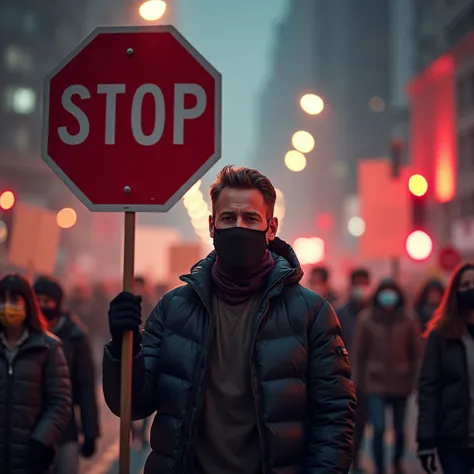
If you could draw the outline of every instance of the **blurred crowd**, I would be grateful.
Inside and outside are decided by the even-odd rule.
[[[449,283],[434,279],[422,283],[416,296],[408,299],[403,285],[390,278],[375,281],[366,268],[354,268],[347,281],[347,293],[341,295],[332,288],[330,270],[324,266],[313,267],[308,276],[307,285],[330,302],[336,310],[351,363],[358,397],[353,468],[355,474],[364,472],[360,460],[361,445],[368,425],[372,425],[371,451],[377,474],[386,473],[385,433],[387,408],[392,412],[395,437],[392,464],[394,474],[405,473],[403,462],[406,442],[405,421],[409,397],[418,390],[419,410],[417,437],[420,461],[427,472],[433,472],[436,446],[444,472],[463,474],[474,458],[474,443],[466,445],[464,465],[458,451],[453,456],[453,447],[466,432],[474,434],[474,384],[467,375],[474,372],[474,322],[468,324],[467,337],[460,326],[460,312],[474,313],[474,265],[466,263],[454,272]],[[48,277],[39,277],[32,287],[24,277],[8,274],[0,280],[0,356],[0,409],[0,433],[10,426],[9,439],[0,438],[0,466],[8,460],[7,472],[14,474],[43,474],[53,461],[52,444],[60,445],[54,464],[55,474],[76,474],[79,455],[93,457],[100,430],[96,396],[98,366],[100,362],[104,345],[110,336],[107,317],[109,303],[118,289],[99,284],[89,288],[75,286],[67,294],[60,282]],[[143,277],[136,277],[134,291],[142,299],[143,321],[168,289],[163,283],[154,286]],[[148,423],[145,419],[132,427],[132,435],[144,448],[148,442]],[[440,330],[461,341],[457,346],[447,346],[439,340]],[[60,351],[47,330],[58,336],[63,342],[64,353]],[[435,445],[434,433],[444,429],[443,445]],[[430,415],[434,409],[442,411],[436,418]],[[25,415],[14,418],[7,416],[13,412]],[[441,426],[432,426],[434,418],[439,419]],[[77,420],[72,407],[78,409],[79,416]],[[27,462],[29,471],[22,469]]]

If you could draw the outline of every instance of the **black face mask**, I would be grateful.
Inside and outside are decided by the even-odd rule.
[[[214,245],[220,262],[225,270],[243,274],[251,272],[257,268],[262,261],[268,246],[266,239],[266,235],[268,228],[264,231],[257,230],[239,227],[220,229],[215,228],[214,235]]]
[[[59,308],[55,307],[56,308],[41,308],[41,311],[45,318],[50,322],[55,320],[59,317],[61,312]]]
[[[459,308],[463,310],[474,310],[474,289],[468,289],[470,290],[462,291],[458,291],[457,295],[458,303]]]

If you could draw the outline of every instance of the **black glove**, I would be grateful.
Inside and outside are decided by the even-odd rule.
[[[429,474],[433,473],[437,471],[435,451],[434,449],[426,449],[418,451],[417,455],[420,462],[425,472]]]
[[[112,338],[112,350],[115,356],[120,357],[122,340],[123,334],[128,331],[133,331],[134,347],[134,353],[138,352],[141,340],[140,328],[141,322],[141,297],[132,294],[128,292],[122,292],[112,300],[109,307],[109,327]]]
[[[34,440],[31,440],[27,464],[28,462],[27,470],[28,474],[44,474],[49,468],[53,462],[55,455],[55,451],[53,447],[49,447],[44,445],[38,441]]]
[[[96,448],[96,440],[94,439],[85,438],[83,444],[81,448],[81,453],[84,458],[89,458],[93,456],[95,452]]]

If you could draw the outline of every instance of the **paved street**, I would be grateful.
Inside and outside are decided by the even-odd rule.
[[[100,383],[97,390],[98,394],[99,406],[101,418],[101,428],[102,434],[96,455],[90,460],[81,460],[80,470],[80,474],[107,474],[118,457],[119,447],[118,436],[119,438],[119,419],[113,415],[105,404]]]

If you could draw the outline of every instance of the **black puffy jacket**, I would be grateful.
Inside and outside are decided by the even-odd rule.
[[[68,365],[72,384],[72,397],[73,405],[78,407],[80,411],[82,433],[86,439],[97,439],[100,433],[97,401],[96,396],[96,382],[94,361],[87,330],[78,318],[66,312],[62,315],[53,331],[61,340]],[[62,443],[78,440],[78,429],[74,410],[72,410],[70,421],[61,439]]]
[[[281,241],[272,246],[275,265],[269,277],[262,304],[256,315],[250,358],[252,379],[263,452],[263,474],[344,474],[349,471],[352,455],[355,397],[347,354],[342,342],[340,325],[332,307],[319,296],[298,284],[302,273],[293,250]],[[211,269],[216,257],[213,253],[193,268],[191,274],[181,277],[185,284],[167,293],[160,301],[148,319],[143,336],[143,349],[133,360],[132,409],[134,419],[140,419],[157,412],[151,431],[151,452],[145,467],[145,474],[193,474],[192,443],[200,417],[207,363],[207,352],[213,337],[210,317],[212,292]],[[110,346],[105,346],[103,383],[106,402],[115,415],[120,413],[120,361],[113,358]]]
[[[52,334],[31,330],[30,337],[20,346],[11,366],[4,353],[3,346],[0,342],[0,472],[7,474],[25,474],[31,438],[49,447],[57,445],[69,421],[71,413],[71,388],[68,369],[60,341]]]
[[[449,448],[468,447],[470,406],[469,382],[465,347],[461,339],[446,339],[436,328],[429,335],[424,354],[420,375],[418,397],[419,409],[417,429],[417,440],[420,450],[435,448]]]

